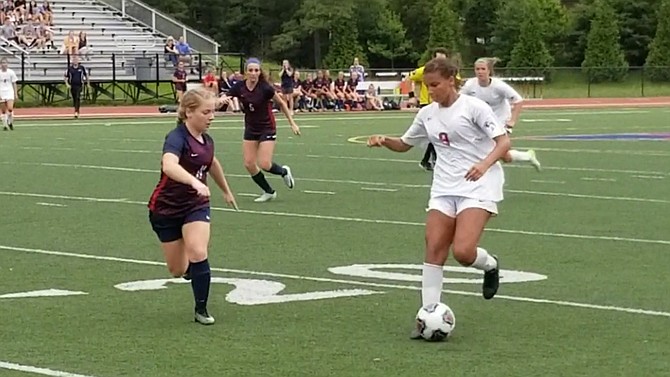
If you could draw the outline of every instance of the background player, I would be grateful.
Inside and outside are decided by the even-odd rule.
[[[276,199],[277,193],[266,180],[263,171],[282,177],[286,186],[292,189],[295,184],[290,167],[286,165],[281,166],[273,162],[273,156],[276,140],[276,121],[272,109],[272,100],[276,102],[288,120],[294,134],[300,135],[300,130],[294,121],[291,112],[282,98],[268,81],[262,71],[259,59],[251,58],[246,63],[247,78],[233,86],[229,92],[229,96],[239,98],[245,114],[245,125],[243,145],[244,166],[251,175],[254,182],[265,192],[253,201],[258,202],[265,202]]]
[[[204,325],[214,324],[215,320],[208,312],[207,307],[211,277],[210,267],[208,261],[208,247],[210,236],[210,191],[206,183],[208,171],[222,191],[224,199],[227,203],[237,209],[235,199],[224,175],[222,166],[214,154],[214,141],[206,132],[214,117],[215,96],[204,87],[186,92],[182,99],[178,111],[179,121],[177,127],[167,134],[163,147],[160,181],[153,192],[148,205],[150,222],[160,241],[168,269],[173,276],[190,279],[195,300],[195,321]]]
[[[74,117],[78,119],[81,105],[81,96],[84,85],[88,85],[89,77],[86,68],[79,63],[79,59],[77,55],[71,55],[72,62],[65,74],[65,82],[70,91],[72,97],[74,110]]]
[[[491,106],[499,122],[505,125],[508,132],[512,134],[512,129],[518,121],[523,105],[523,97],[513,88],[503,80],[493,77],[494,69],[495,64],[499,61],[497,58],[481,58],[475,61],[474,69],[477,76],[466,81],[460,92],[464,94],[474,96],[482,100]],[[528,162],[540,171],[541,167],[540,162],[537,160],[535,151],[531,149],[525,152],[516,150],[511,150],[503,157],[503,161],[507,163],[516,162]]]
[[[2,114],[2,118],[3,128],[5,131],[9,129],[13,131],[13,111],[15,98],[19,97],[18,96],[17,83],[18,79],[14,71],[8,67],[8,60],[4,57],[0,59],[0,107]]]
[[[395,152],[405,152],[427,140],[435,145],[437,158],[431,190],[425,230],[426,249],[422,277],[422,306],[440,302],[443,283],[443,266],[452,247],[454,258],[462,265],[484,270],[483,297],[490,300],[497,293],[499,282],[498,260],[477,244],[490,217],[497,213],[497,203],[503,199],[504,173],[499,161],[509,149],[510,140],[502,124],[498,122],[491,108],[484,102],[474,97],[458,94],[457,81],[458,66],[447,59],[437,58],[427,63],[424,72],[424,80],[434,102],[420,110],[411,126],[402,137],[371,136],[367,144],[372,147],[383,146]],[[415,329],[410,337],[418,339],[420,334]]]
[[[430,104],[432,100],[431,99],[428,88],[423,81],[424,70],[425,66],[413,71],[409,74],[408,78],[415,83],[415,88],[419,87],[419,107],[421,108]],[[433,164],[436,158],[434,146],[429,143],[424,154],[424,156],[420,163],[420,166],[427,171],[433,170]],[[444,48],[436,48],[433,53],[432,58],[445,58],[449,57],[448,51]],[[456,78],[460,81],[460,75]]]

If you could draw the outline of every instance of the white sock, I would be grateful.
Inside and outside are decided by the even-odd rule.
[[[441,302],[441,296],[443,284],[443,266],[433,265],[435,264],[424,263],[422,271],[422,306]]]
[[[485,271],[489,271],[497,268],[497,262],[485,249],[478,247],[477,250],[477,255],[475,260],[471,267],[481,270]]]
[[[516,150],[510,150],[509,153],[511,157],[513,162],[525,162],[530,161],[531,158],[529,153],[527,152],[523,152]]]
[[[8,127],[8,115],[5,113],[2,114],[2,119],[3,127],[6,128]]]
[[[8,124],[13,124],[13,111],[9,111],[11,112],[8,112]]]

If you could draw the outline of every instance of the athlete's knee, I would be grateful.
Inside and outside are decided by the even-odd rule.
[[[186,245],[186,254],[190,262],[195,263],[205,260],[208,258],[207,244],[204,242],[202,243],[197,243]]]
[[[271,169],[272,165],[272,160],[268,158],[259,158],[258,162],[258,166],[265,171],[269,171]]]
[[[475,261],[477,253],[477,243],[473,241],[465,240],[455,240],[453,246],[453,255],[455,260],[460,264],[464,266],[470,266]]]
[[[179,277],[183,276],[186,272],[188,267],[188,261],[178,261],[174,260],[172,261],[168,260],[167,263],[167,267],[169,272],[171,276],[175,277]]]

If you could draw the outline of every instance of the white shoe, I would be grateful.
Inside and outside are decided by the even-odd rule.
[[[254,202],[267,202],[273,200],[277,198],[277,193],[275,190],[275,192],[271,194],[267,193],[263,193],[262,195],[255,199],[254,198]]]
[[[295,184],[294,178],[293,178],[292,174],[291,169],[289,166],[285,165],[281,167],[286,170],[286,175],[282,176],[282,178],[284,182],[289,189],[293,189]]]
[[[541,171],[541,165],[538,159],[537,159],[535,151],[531,149],[527,153],[529,154],[530,158],[529,162],[535,167],[538,172]]]

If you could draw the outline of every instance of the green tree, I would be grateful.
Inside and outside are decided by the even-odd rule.
[[[402,21],[406,28],[408,37],[411,41],[413,46],[413,52],[420,56],[425,51],[428,39],[430,23],[430,19],[433,9],[433,0],[414,0],[410,1],[404,0],[388,0],[389,5],[393,11],[400,15]]]
[[[620,38],[619,29],[614,10],[611,5],[607,0],[596,0],[594,4],[594,17],[591,23],[591,27],[587,37],[587,45],[585,53],[585,58],[582,65],[591,82],[616,81],[620,81],[625,78],[628,70],[628,64],[625,59],[624,53],[619,42]]]
[[[464,34],[469,43],[472,57],[492,56],[493,52],[491,46],[491,39],[494,33],[497,19],[496,13],[500,5],[501,0],[471,0],[467,5],[465,12],[465,22],[463,26]]]
[[[316,67],[321,67],[331,69],[344,69],[349,67],[352,63],[354,58],[358,58],[361,65],[366,65],[367,60],[362,47],[358,41],[358,34],[356,24],[356,20],[352,17],[344,18],[340,17],[337,22],[332,27],[330,35],[331,35],[328,52],[321,65]]]
[[[420,66],[430,59],[434,48],[442,47],[455,52],[459,52],[463,45],[462,25],[455,11],[451,0],[437,0],[434,4],[433,11],[430,18],[429,36],[425,51],[419,63]]]
[[[567,10],[559,0],[502,0],[502,5],[498,8],[497,19],[491,42],[493,54],[505,62],[510,60],[512,51],[516,45],[521,33],[521,26],[528,17],[527,12],[530,11],[537,16],[535,33],[541,35],[543,41],[548,48],[552,57],[561,57],[564,49],[563,44],[568,30],[569,20]]]
[[[529,76],[537,76],[549,78],[549,67],[553,64],[553,59],[543,39],[542,33],[538,32],[541,26],[541,20],[539,16],[540,9],[531,5],[521,10],[524,14],[525,18],[520,27],[520,33],[516,44],[511,52],[510,59],[507,66],[511,68],[516,68],[514,72],[518,75]]]
[[[645,68],[645,73],[654,81],[670,81],[670,0],[661,0],[660,7],[658,13],[658,22],[655,36],[649,47],[649,54],[646,59]]]
[[[367,41],[368,50],[370,55],[380,57],[389,61],[392,69],[394,67],[394,63],[397,59],[412,55],[412,47],[411,43],[406,37],[406,30],[400,19],[399,15],[388,8],[382,11],[379,15],[373,33]]]

